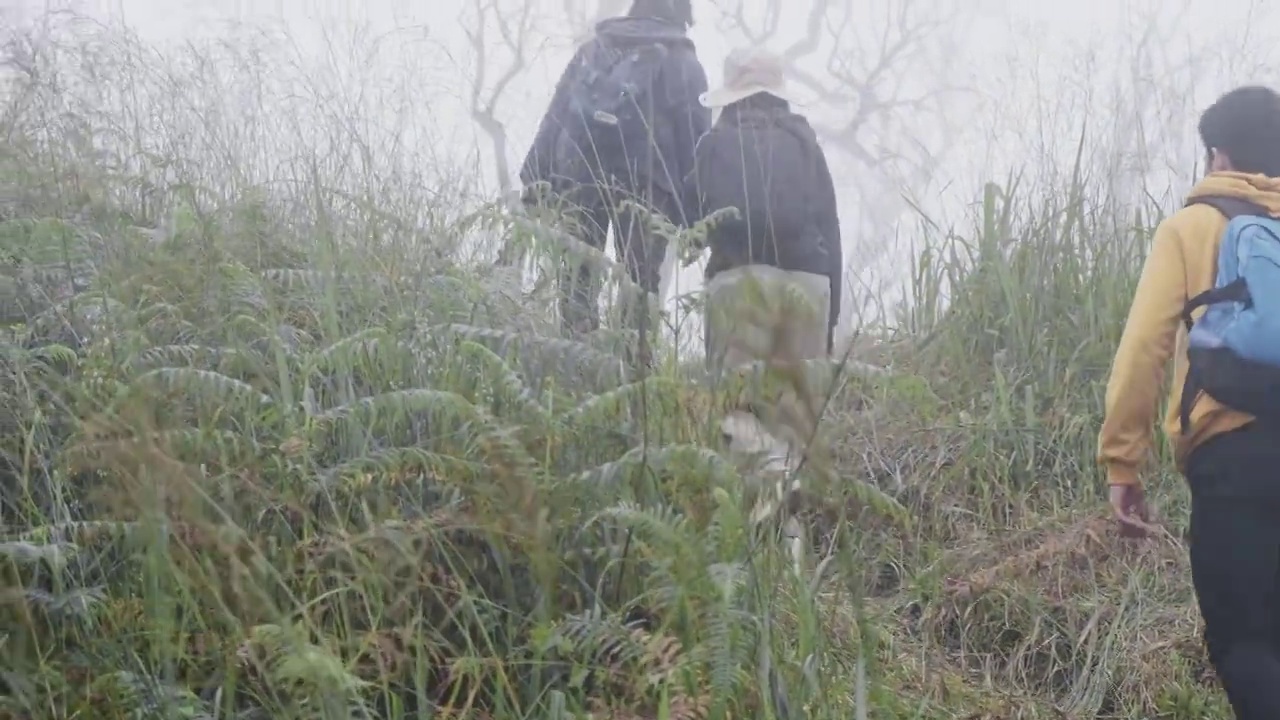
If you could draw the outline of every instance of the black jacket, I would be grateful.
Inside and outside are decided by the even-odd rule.
[[[697,141],[711,126],[711,112],[700,105],[699,96],[708,89],[706,74],[697,56],[695,47],[680,24],[656,18],[626,16],[606,19],[596,25],[594,37],[580,48],[561,75],[554,94],[520,170],[520,179],[525,186],[551,180],[553,175],[575,172],[564,168],[582,155],[578,149],[564,147],[567,141],[562,129],[566,121],[567,89],[573,78],[572,69],[595,43],[605,42],[614,47],[662,42],[669,50],[654,82],[655,117],[648,119],[653,129],[654,146],[649,158],[642,164],[643,181],[649,182],[673,195],[679,195],[683,179],[692,171],[694,151]],[[582,182],[591,179],[588,175],[572,178]]]
[[[740,209],[746,202],[732,199],[740,196],[769,197],[769,222],[748,223],[746,218],[724,220],[712,227],[706,240],[712,252],[706,270],[707,279],[724,270],[752,263],[772,264],[785,270],[827,275],[831,280],[831,324],[840,312],[843,259],[836,196],[830,171],[815,132],[804,117],[793,112],[786,101],[762,92],[726,107],[710,132],[701,139],[695,152],[695,170],[685,181],[684,204],[691,212],[690,222],[696,222],[728,205]],[[778,151],[760,144],[776,144]],[[744,187],[755,184],[750,192]]]

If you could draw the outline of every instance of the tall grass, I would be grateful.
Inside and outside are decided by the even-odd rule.
[[[577,343],[556,337],[551,286],[527,288],[455,248],[530,229],[493,210],[468,211],[413,173],[396,138],[362,138],[344,121],[296,136],[292,163],[271,166],[252,148],[302,121],[287,114],[217,122],[199,72],[216,65],[192,50],[179,65],[140,62],[140,47],[94,39],[94,62],[70,66],[55,43],[23,47],[0,116],[0,219],[6,328],[0,361],[3,674],[0,718],[849,718],[1204,718],[1225,712],[1206,675],[1178,530],[1183,517],[1177,483],[1154,484],[1172,534],[1139,547],[1116,541],[1102,509],[1092,457],[1105,373],[1157,211],[1119,207],[1080,163],[1055,192],[1028,196],[1014,179],[989,185],[971,226],[946,230],[922,221],[912,297],[900,330],[863,333],[856,353],[893,369],[887,377],[843,377],[826,409],[819,462],[805,477],[809,499],[797,509],[813,540],[797,568],[775,524],[751,521],[752,469],[720,453],[714,419],[724,401],[673,360],[641,383],[622,377],[611,333]]]

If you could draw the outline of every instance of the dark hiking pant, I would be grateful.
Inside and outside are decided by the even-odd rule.
[[[621,289],[622,327],[639,333],[639,348],[628,352],[628,360],[648,363],[652,325],[648,310],[650,299],[659,290],[661,270],[668,244],[667,237],[652,229],[645,215],[628,208],[627,203],[635,203],[669,220],[678,217],[676,202],[671,194],[655,188],[640,193],[608,187],[585,186],[565,198],[559,209],[568,231],[587,245],[603,251],[612,226],[617,255],[634,287]],[[577,262],[570,260],[562,267],[560,279],[560,310],[562,327],[571,337],[598,329],[600,322],[597,300],[604,280],[589,262]]]
[[[1268,720],[1280,718],[1280,431],[1255,424],[1211,439],[1189,456],[1186,471],[1192,493],[1190,555],[1193,581],[1204,624],[1204,637],[1210,659],[1238,720]]]

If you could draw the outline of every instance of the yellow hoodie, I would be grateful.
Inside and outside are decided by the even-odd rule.
[[[1105,466],[1109,484],[1128,485],[1139,483],[1139,471],[1151,449],[1154,422],[1160,394],[1163,390],[1167,361],[1174,359],[1173,377],[1163,429],[1172,442],[1178,467],[1182,469],[1189,451],[1214,435],[1241,427],[1252,419],[1249,415],[1233,411],[1202,395],[1192,410],[1187,435],[1182,434],[1179,413],[1181,394],[1187,371],[1187,334],[1180,315],[1187,300],[1212,287],[1216,279],[1218,246],[1227,221],[1218,209],[1199,203],[1182,208],[1159,224],[1146,260],[1112,366],[1105,398],[1105,416],[1100,433],[1098,460]],[[1206,176],[1189,194],[1188,199],[1210,196],[1239,198],[1253,202],[1280,216],[1280,178],[1220,171]]]

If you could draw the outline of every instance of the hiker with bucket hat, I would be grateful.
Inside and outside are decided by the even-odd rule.
[[[719,113],[709,132],[700,139],[695,152],[694,169],[685,186],[686,203],[694,222],[730,207],[737,212],[712,224],[707,235],[705,340],[708,366],[714,373],[758,361],[788,364],[827,357],[832,350],[834,325],[840,306],[843,261],[835,192],[825,155],[809,122],[794,110],[797,103],[787,87],[784,59],[759,47],[734,50],[724,61],[723,86],[700,97],[703,105]],[[792,427],[794,434],[807,435],[813,427]]]

